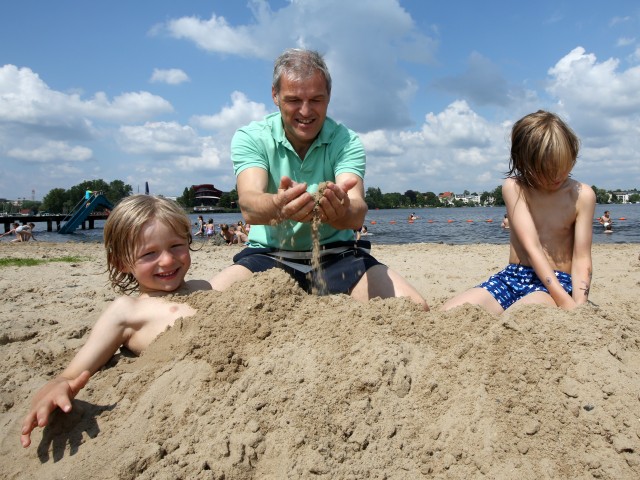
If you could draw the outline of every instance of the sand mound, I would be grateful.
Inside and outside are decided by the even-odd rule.
[[[273,271],[258,275],[228,292],[196,292],[185,299],[199,311],[197,318],[185,319],[166,332],[138,359],[121,354],[94,376],[69,415],[58,414],[27,451],[18,447],[18,422],[5,423],[0,466],[5,478],[223,478],[227,479],[326,478],[474,478],[638,478],[640,474],[640,318],[636,304],[628,299],[611,306],[586,305],[571,313],[540,306],[526,307],[498,318],[470,305],[448,313],[420,311],[408,301],[397,299],[359,304],[344,296],[318,297],[306,295],[284,273]],[[55,374],[69,361],[73,349],[42,345],[40,353],[16,360],[14,364],[51,362],[50,373]],[[22,377],[34,390],[40,384]]]

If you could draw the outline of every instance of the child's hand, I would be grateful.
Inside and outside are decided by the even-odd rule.
[[[27,447],[31,444],[30,433],[37,426],[42,428],[48,424],[49,416],[56,408],[59,408],[67,414],[71,409],[71,401],[86,384],[91,376],[90,371],[83,371],[76,379],[69,380],[63,377],[58,377],[52,380],[40,389],[32,401],[31,409],[23,421],[21,433],[21,443],[23,447]]]
[[[562,299],[560,302],[557,302],[557,306],[565,310],[572,310],[576,308],[577,304],[573,298],[568,295],[567,295],[565,299],[564,295]]]

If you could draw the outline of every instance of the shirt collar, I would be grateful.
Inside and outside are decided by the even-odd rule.
[[[280,112],[279,111],[268,115],[266,118],[270,124],[272,135],[275,141],[284,145],[293,150],[293,148],[285,135],[284,129]],[[317,145],[330,143],[333,134],[337,126],[336,122],[327,116],[319,134],[312,144],[309,150],[313,149]]]

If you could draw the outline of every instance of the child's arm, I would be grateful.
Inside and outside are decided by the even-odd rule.
[[[587,302],[591,284],[592,276],[592,258],[591,254],[594,216],[596,199],[593,190],[585,184],[581,184],[581,189],[578,196],[577,205],[577,215],[574,230],[574,244],[571,270],[573,291],[572,296],[576,303],[579,305]]]
[[[575,308],[576,304],[572,297],[566,292],[555,275],[554,271],[545,254],[539,239],[538,233],[522,190],[514,179],[508,178],[503,185],[503,196],[507,209],[511,229],[517,237],[522,247],[528,255],[531,266],[550,294],[557,306],[566,309]]]
[[[121,297],[112,303],[100,317],[94,326],[87,341],[74,357],[66,369],[57,377],[45,384],[37,393],[32,401],[30,410],[23,421],[21,433],[21,442],[24,448],[31,444],[30,433],[36,426],[43,427],[47,425],[51,413],[58,407],[67,414],[71,409],[71,401],[86,384],[90,377],[94,373],[110,359],[120,346],[124,344],[130,334],[127,329],[124,320],[133,300],[128,297]]]

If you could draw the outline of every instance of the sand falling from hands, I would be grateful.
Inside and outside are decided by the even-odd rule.
[[[313,212],[313,216],[311,224],[312,250],[311,265],[313,269],[310,273],[312,276],[312,294],[325,294],[327,291],[327,285],[323,275],[322,274],[322,265],[320,259],[320,252],[319,229],[321,224],[320,213],[320,200],[322,197],[327,184],[325,181],[319,184],[318,190],[315,195],[315,206]]]

